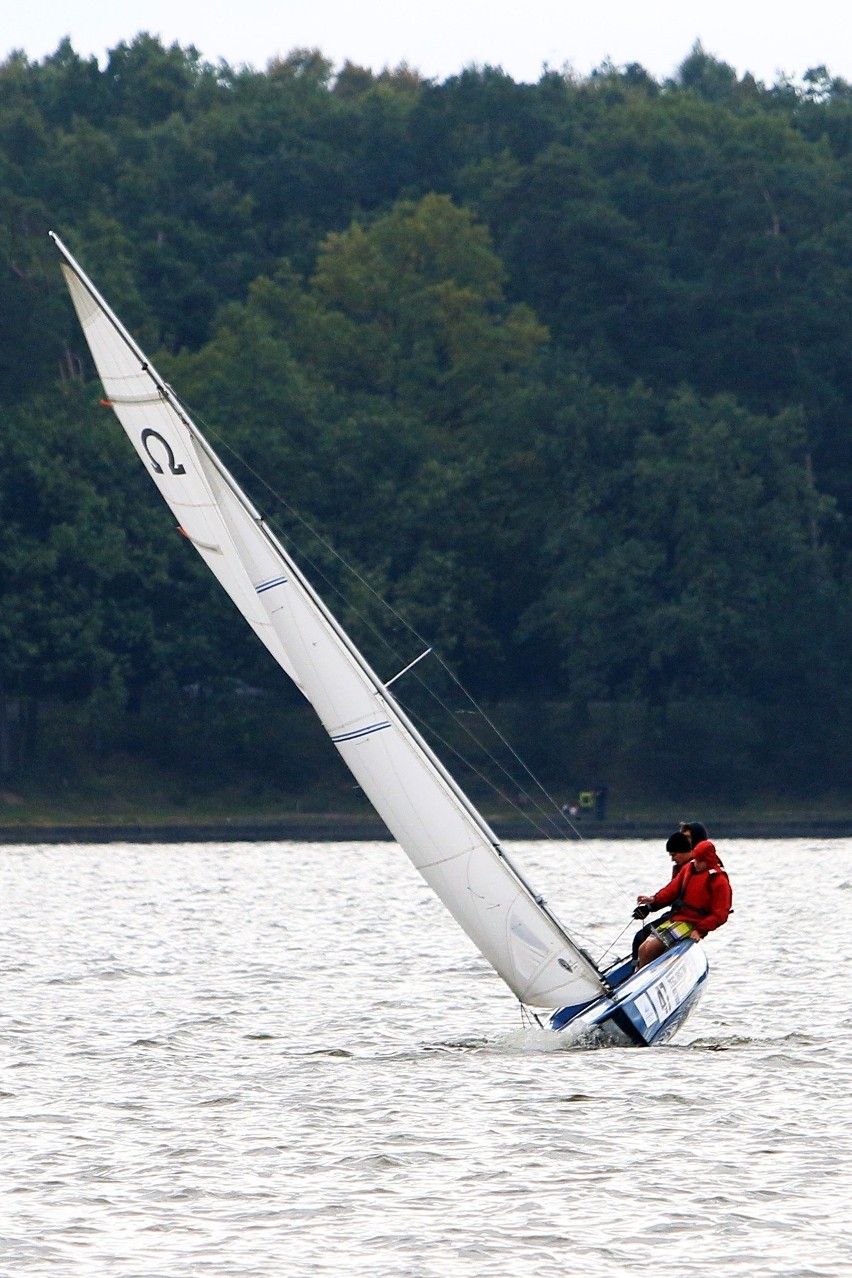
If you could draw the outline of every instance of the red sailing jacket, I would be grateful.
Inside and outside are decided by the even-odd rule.
[[[702,936],[725,923],[731,910],[732,892],[727,874],[719,862],[713,844],[709,841],[703,841],[694,848],[694,857],[707,863],[709,868],[700,872],[693,861],[688,862],[668,884],[654,895],[651,902],[652,910],[664,906],[674,905],[671,916],[674,921],[688,921]]]

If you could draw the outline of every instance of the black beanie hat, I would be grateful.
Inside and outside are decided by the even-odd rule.
[[[670,835],[666,843],[666,851],[670,853],[682,853],[691,851],[692,846],[689,838],[683,831],[679,830]]]

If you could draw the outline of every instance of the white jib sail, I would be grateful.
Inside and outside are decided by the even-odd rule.
[[[521,1001],[532,1006],[552,1008],[590,1001],[603,992],[602,976],[531,889],[503,851],[495,835],[424,742],[386,688],[362,658],[140,350],[57,237],[52,236],[64,258],[63,273],[110,404],[180,526],[267,648],[308,699],[354,776],[400,846],[476,946]]]

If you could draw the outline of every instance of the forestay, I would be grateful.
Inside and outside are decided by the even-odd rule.
[[[310,702],[354,776],[400,846],[478,948],[523,1003],[548,1008],[587,1002],[603,992],[601,975],[530,888],[500,846],[496,836],[444,768],[379,679],[358,652],[140,350],[57,237],[52,236],[64,258],[63,271],[108,400],[180,526],[265,645]]]

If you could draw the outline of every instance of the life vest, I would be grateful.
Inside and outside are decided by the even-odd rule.
[[[726,921],[731,909],[732,896],[728,877],[709,839],[698,844],[694,851],[694,858],[700,860],[708,867],[705,871],[697,872],[694,860],[690,861],[668,885],[654,896],[654,906],[668,906],[666,918],[698,924],[698,931],[703,931],[703,921],[711,922],[708,931],[719,927]]]

